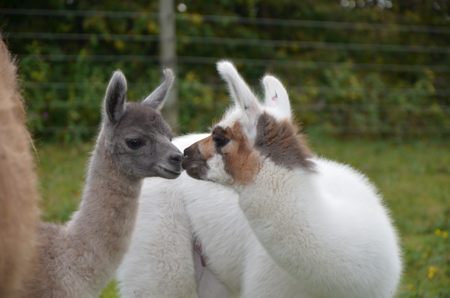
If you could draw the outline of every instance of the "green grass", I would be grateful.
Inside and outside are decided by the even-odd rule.
[[[404,255],[405,269],[398,297],[419,298],[426,298],[450,297],[450,151],[448,142],[409,141],[404,143],[385,141],[328,140],[322,138],[311,138],[311,143],[315,152],[325,157],[349,164],[368,176],[379,189],[390,209],[401,238]],[[41,185],[43,220],[66,222],[79,203],[84,178],[84,170],[92,144],[81,144],[71,147],[65,147],[49,144],[38,144],[38,172]],[[116,298],[115,283],[111,283],[103,292],[101,298]]]

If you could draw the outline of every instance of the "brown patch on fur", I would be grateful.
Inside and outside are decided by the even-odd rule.
[[[213,157],[215,150],[214,151],[215,146],[214,142],[211,136],[209,136],[197,142],[199,152],[200,152],[202,158],[206,161]]]
[[[212,134],[220,134],[224,136],[229,139],[232,139],[233,137],[233,133],[231,129],[229,128],[223,129],[222,127],[218,126],[216,126],[213,130]]]
[[[314,171],[314,163],[308,159],[312,158],[312,153],[306,145],[306,142],[302,134],[297,134],[298,129],[294,124],[287,120],[283,120],[279,124],[274,117],[266,113],[263,113],[258,120],[257,129],[257,135],[255,143],[255,147],[262,155],[271,159],[276,164],[291,169],[298,167],[306,169],[310,171]]]
[[[224,136],[232,140],[229,144],[221,149],[219,153],[222,154],[225,166],[225,170],[232,176],[236,185],[245,185],[251,183],[259,172],[260,168],[259,159],[260,155],[256,152],[252,150],[250,143],[245,135],[239,122],[235,122],[232,128],[221,129]],[[220,132],[215,130],[216,134]]]
[[[5,298],[20,297],[24,278],[28,274],[35,252],[36,226],[39,214],[37,205],[38,197],[36,190],[36,180],[33,157],[30,151],[31,140],[25,126],[25,115],[21,96],[18,90],[17,81],[17,68],[0,34],[0,297]]]

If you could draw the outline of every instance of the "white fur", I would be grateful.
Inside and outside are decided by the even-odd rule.
[[[395,295],[401,272],[401,254],[396,233],[381,198],[365,177],[349,167],[332,161],[316,157],[311,160],[316,166],[315,174],[303,169],[289,170],[277,165],[267,158],[261,162],[261,169],[253,184],[231,188],[208,182],[191,179],[184,173],[175,181],[152,178],[145,180],[137,227],[130,250],[119,270],[119,280],[123,297],[135,297],[134,292],[153,297],[197,297],[193,289],[197,286],[198,297],[292,297],[313,298],[323,297],[344,298],[387,298]],[[278,100],[260,108],[276,115],[277,119],[290,118],[289,100],[283,86],[273,76],[263,80],[266,88],[266,102],[276,88]],[[202,245],[202,250],[207,259],[207,267],[202,267],[196,254],[192,250],[194,236]],[[191,135],[174,140],[181,150],[188,145],[201,139],[207,135]],[[231,126],[234,121],[253,122],[237,118],[239,108],[221,122]],[[221,177],[222,169],[214,168],[214,180],[228,184],[225,176]],[[242,86],[240,76],[231,75],[227,83]],[[219,72],[233,72],[229,65],[219,66]],[[209,167],[223,167],[223,163],[216,162]],[[247,111],[240,116],[251,118]],[[237,105],[243,101],[237,96]],[[241,109],[245,111],[245,105],[240,105]],[[255,96],[249,99],[257,102]]]
[[[273,256],[261,245],[239,206],[239,196],[233,190],[217,184],[193,179],[184,173],[175,181],[156,178],[145,179],[138,219],[131,246],[119,270],[120,292],[123,297],[197,297],[192,245],[194,235],[201,241],[203,250],[208,259],[208,267],[195,266],[198,276],[208,269],[205,275],[214,283],[213,292],[199,297],[217,297],[225,292],[221,282],[229,289],[225,297],[393,297],[398,283],[401,267],[395,232],[378,195],[366,178],[347,166],[323,159],[314,159],[320,173],[308,182],[321,188],[320,195],[308,187],[296,192],[300,196],[284,206],[284,210],[299,210],[295,205],[307,194],[311,195],[302,205],[301,221],[294,222],[304,230],[305,239],[314,249],[303,247],[281,249],[275,246]],[[305,177],[304,173],[299,171],[294,174],[286,172],[284,189],[287,193],[306,185],[295,182],[294,176]],[[268,189],[258,184],[246,192],[254,194],[240,204],[244,207],[247,201],[264,197]],[[269,185],[273,182],[271,164],[266,166],[260,179]],[[268,209],[279,208],[280,198],[271,198]],[[353,292],[344,292],[352,282],[357,283],[362,281],[359,286],[354,286]],[[192,135],[190,141],[195,142],[206,135]],[[326,203],[326,212],[320,213],[316,208]],[[297,262],[305,262],[303,270],[298,270]],[[298,252],[299,260],[295,259],[289,251]],[[209,283],[204,281],[198,285],[203,288]],[[179,140],[175,138],[174,143],[180,145]],[[189,140],[184,136],[181,141]],[[181,151],[185,146],[178,146]]]
[[[224,198],[223,210],[231,209],[228,203],[230,197],[235,197],[234,213],[241,213],[237,204],[237,196],[233,191],[215,183],[195,180],[183,173],[174,183],[167,183],[168,180],[156,178],[144,180],[138,218],[131,245],[118,272],[118,279],[120,283],[120,293],[122,297],[198,297],[196,279],[200,283],[199,290],[207,295],[202,297],[222,297],[218,293],[227,293],[226,289],[209,270],[210,266],[206,267],[201,266],[198,255],[196,255],[196,263],[197,273],[194,267],[193,237],[197,234],[192,233],[192,225],[198,226],[200,230],[207,232],[211,219],[214,226],[221,229],[219,233],[226,229],[224,222],[209,212],[199,212],[204,216],[199,217],[197,221],[191,221],[189,213],[197,213],[206,200],[213,209],[219,212],[220,205],[216,205],[216,199]],[[181,151],[191,144],[204,138],[208,134],[197,134],[177,138],[172,141]],[[216,238],[214,244],[230,245],[221,241],[221,236],[215,233],[209,233]],[[210,249],[205,244],[202,249],[206,252]],[[205,193],[199,201],[198,193]],[[224,257],[221,266],[228,261]]]
[[[232,184],[234,179],[233,179],[231,175],[225,171],[225,167],[223,159],[221,155],[217,154],[210,159],[207,163],[210,168],[207,175],[207,180],[218,182],[219,180],[221,184]]]
[[[401,270],[400,253],[395,232],[380,199],[372,187],[363,176],[346,166],[322,159],[314,159],[318,173],[312,174],[301,170],[291,171],[282,168],[266,160],[254,184],[240,190],[240,206],[259,241],[275,262],[297,281],[298,291],[307,297],[392,297],[395,292]]]

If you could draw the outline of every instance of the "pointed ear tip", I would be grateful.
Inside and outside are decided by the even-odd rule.
[[[171,88],[175,80],[175,76],[172,70],[165,68],[163,72],[165,80],[160,86],[167,85],[169,89]]]
[[[174,73],[173,73],[172,69],[168,68],[164,68],[163,71],[164,76],[167,77],[174,77]]]
[[[271,75],[265,75],[262,80],[264,82],[265,82],[273,78],[275,78]]]
[[[123,72],[119,69],[117,71],[116,69],[113,73],[113,77],[116,76],[123,76],[124,78],[124,76]]]
[[[220,60],[216,63],[217,67],[220,67],[224,65],[232,65],[232,62],[224,59],[225,60]]]
[[[220,60],[222,61],[217,62],[217,69],[220,74],[232,72],[237,72],[236,68],[235,68],[234,64],[229,61],[225,60]]]
[[[119,70],[114,71],[114,72],[110,81],[113,82],[117,83],[118,82],[122,82],[125,86],[126,84],[126,79],[124,74]]]
[[[273,82],[276,82],[280,84],[282,83],[275,77],[271,75],[266,75],[265,77],[264,75],[263,82],[265,85],[269,84]]]

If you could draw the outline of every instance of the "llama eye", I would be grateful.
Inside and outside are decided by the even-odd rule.
[[[141,140],[137,139],[129,139],[131,140],[127,140],[127,143],[126,141],[128,147],[132,149],[138,149],[142,144]]]
[[[219,148],[225,146],[229,141],[230,140],[226,138],[222,135],[218,134],[213,134],[212,138],[215,143],[215,145]]]

